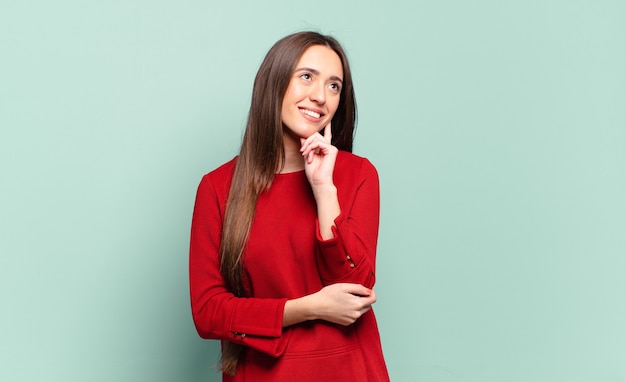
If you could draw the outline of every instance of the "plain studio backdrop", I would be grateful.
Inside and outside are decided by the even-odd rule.
[[[0,381],[217,381],[218,343],[197,338],[190,314],[187,267],[190,220],[196,188],[201,176],[236,155],[246,120],[254,75],[265,53],[276,40],[292,32],[311,29],[336,36],[344,44],[352,64],[360,115],[354,152],[371,160],[380,172],[382,199],[381,224],[378,252],[376,311],[392,381],[551,382],[626,381],[626,3],[618,0],[544,1],[321,1],[310,3],[287,1],[6,1],[0,7]]]

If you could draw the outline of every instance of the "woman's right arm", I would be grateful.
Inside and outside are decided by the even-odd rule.
[[[190,294],[193,320],[198,333],[202,338],[226,340],[244,345],[273,356],[280,356],[286,347],[288,336],[283,334],[283,311],[287,299],[238,298],[228,291],[219,269],[219,247],[221,238],[222,224],[228,183],[218,175],[228,171],[223,171],[206,175],[201,181],[197,192],[192,219],[189,260]]]

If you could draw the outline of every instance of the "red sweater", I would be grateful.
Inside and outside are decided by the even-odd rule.
[[[375,280],[375,260],[379,215],[379,185],[377,172],[368,160],[340,150],[333,174],[342,213],[335,219],[334,238],[325,241],[321,238],[317,224],[316,204],[304,171],[276,175],[271,187],[259,197],[249,240],[244,253],[244,283],[248,298],[236,298],[227,289],[219,270],[218,251],[226,201],[235,165],[234,159],[204,176],[198,188],[191,229],[190,264],[190,284],[192,313],[198,333],[202,338],[226,340],[244,345],[248,348],[239,363],[235,377],[223,375],[223,381],[332,381],[389,381],[375,317],[372,309],[351,326],[342,326],[319,320],[305,322],[285,328],[282,324],[284,304],[288,300],[317,292],[325,285],[341,282],[357,283],[372,288]]]

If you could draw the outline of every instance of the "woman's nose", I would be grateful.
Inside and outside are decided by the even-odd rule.
[[[325,103],[325,89],[324,84],[319,82],[315,82],[311,88],[309,95],[310,100],[311,100],[319,104],[321,104]]]

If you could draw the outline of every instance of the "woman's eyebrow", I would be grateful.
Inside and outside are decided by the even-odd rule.
[[[295,70],[296,72],[303,71],[307,71],[312,73],[316,75],[318,75],[321,73],[317,70],[312,68],[304,67],[303,67]],[[343,79],[337,76],[333,75],[330,78],[331,80],[338,81],[342,83],[343,83]]]

